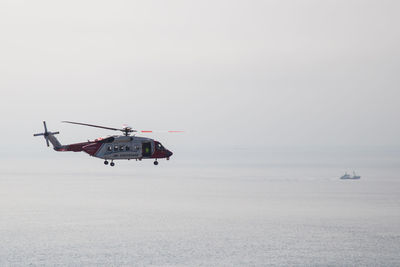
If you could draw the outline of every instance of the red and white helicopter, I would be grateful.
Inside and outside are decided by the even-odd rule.
[[[55,136],[58,132],[51,132],[47,130],[46,122],[43,121],[45,132],[43,133],[34,134],[33,136],[44,136],[48,147],[50,142],[53,146],[54,150],[59,151],[68,151],[79,152],[83,151],[92,156],[99,158],[104,159],[104,164],[108,165],[110,160],[110,166],[114,166],[114,160],[128,160],[133,159],[137,160],[148,159],[154,159],[154,165],[158,165],[158,159],[165,158],[168,160],[174,153],[163,147],[161,143],[153,139],[134,135],[130,136],[131,133],[141,132],[142,133],[151,133],[154,131],[138,131],[126,126],[121,129],[83,123],[67,121],[63,121],[64,123],[68,123],[93,127],[117,131],[122,131],[124,135],[116,135],[95,139],[94,141],[90,141],[66,145],[62,145]],[[166,131],[171,133],[184,132],[182,131]]]

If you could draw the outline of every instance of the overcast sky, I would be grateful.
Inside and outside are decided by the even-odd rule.
[[[222,144],[243,147],[249,144],[266,145],[399,145],[400,26],[400,1],[233,1],[132,1],[53,1],[11,1],[1,0],[0,6],[0,74],[2,137],[18,139],[23,146],[34,147],[45,142],[32,139],[32,133],[42,131],[42,120],[47,120],[51,130],[61,130],[61,143],[70,143],[112,133],[101,130],[61,124],[60,120],[71,120],[117,127],[125,123],[139,129],[183,129],[188,132],[180,138],[156,136],[157,139],[173,142],[174,146],[194,144],[198,146]]]

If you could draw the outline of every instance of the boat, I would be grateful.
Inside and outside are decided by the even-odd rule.
[[[353,170],[353,176],[352,176],[346,172],[342,177],[339,178],[341,179],[359,179],[362,177],[358,175],[356,175],[356,174]]]

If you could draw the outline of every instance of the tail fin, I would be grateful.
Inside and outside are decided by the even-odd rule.
[[[47,128],[46,123],[47,122],[43,121],[45,132],[43,133],[34,134],[33,136],[44,136],[45,139],[48,147],[49,147],[49,140],[55,150],[57,150],[61,148],[62,146],[61,144],[54,135],[59,134],[59,132],[51,132],[47,131]]]

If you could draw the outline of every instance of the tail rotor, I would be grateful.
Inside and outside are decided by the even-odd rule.
[[[49,147],[49,136],[55,135],[60,133],[58,131],[56,132],[50,132],[47,130],[47,126],[45,121],[43,121],[44,128],[45,132],[43,133],[32,134],[34,135],[32,136],[44,136],[44,137],[46,141],[47,146]]]

